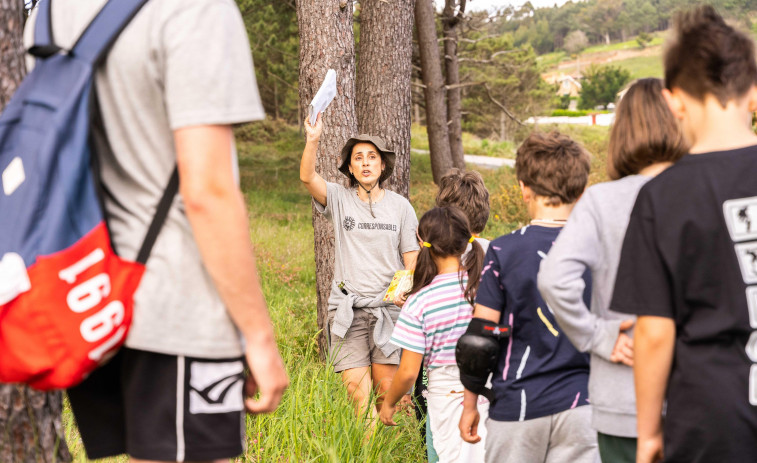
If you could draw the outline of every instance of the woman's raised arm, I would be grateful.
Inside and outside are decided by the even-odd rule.
[[[300,178],[301,180],[315,200],[323,206],[327,206],[327,188],[325,180],[315,171],[316,161],[316,155],[319,139],[323,130],[322,116],[319,112],[314,126],[310,124],[309,118],[305,119],[304,124],[306,135],[306,145],[302,156],[300,168]]]

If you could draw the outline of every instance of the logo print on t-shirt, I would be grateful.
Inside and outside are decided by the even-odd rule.
[[[353,230],[355,226],[355,222],[354,218],[351,217],[347,215],[343,221],[344,230],[349,231]]]
[[[757,242],[739,243],[735,245],[735,251],[737,255],[743,279],[746,284],[752,284],[757,283]]]
[[[735,242],[757,239],[757,197],[746,198],[729,200],[724,202],[723,207],[724,216],[731,239]]]

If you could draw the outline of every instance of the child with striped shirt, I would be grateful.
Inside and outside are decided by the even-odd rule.
[[[416,380],[421,365],[425,360],[428,371],[428,417],[435,447],[440,463],[453,462],[482,462],[484,457],[484,444],[466,444],[460,436],[458,424],[462,411],[463,387],[460,381],[455,356],[455,347],[460,336],[464,334],[472,317],[473,303],[483,260],[483,251],[479,243],[473,240],[468,220],[459,209],[452,207],[437,207],[424,214],[419,223],[418,232],[421,249],[416,265],[413,285],[394,330],[391,341],[403,349],[399,369],[385,398],[379,415],[385,425],[395,425],[393,418],[397,403]],[[460,259],[470,242],[472,248],[464,262]],[[488,403],[478,407],[485,416]],[[476,276],[469,280],[468,274]]]

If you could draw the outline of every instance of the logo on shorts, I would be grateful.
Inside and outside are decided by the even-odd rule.
[[[241,361],[225,362],[211,362],[193,361],[190,367],[189,390],[189,413],[194,414],[206,414],[234,412],[243,410],[243,387],[244,383],[243,372],[243,365]]]
[[[355,225],[355,219],[349,216],[346,216],[343,222],[344,229],[347,231],[350,231],[354,229]]]

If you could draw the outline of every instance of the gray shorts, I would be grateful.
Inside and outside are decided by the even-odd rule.
[[[399,349],[387,357],[376,345],[374,341],[374,330],[377,318],[365,309],[354,309],[354,320],[343,339],[330,332],[330,357],[333,361],[335,371],[340,372],[348,369],[366,367],[372,364],[383,364],[398,365],[400,360]],[[399,310],[389,310],[393,322],[396,323],[399,314]],[[331,328],[336,311],[329,311],[328,324]]]
[[[529,420],[509,422],[486,419],[487,434],[485,442],[486,463],[521,463],[525,462],[564,463],[600,463],[596,431],[591,428],[591,406],[580,406],[559,413]]]

